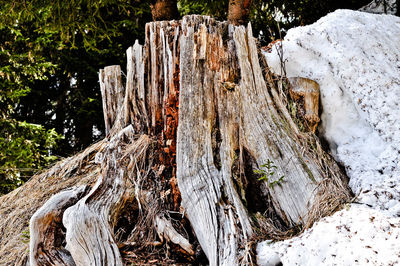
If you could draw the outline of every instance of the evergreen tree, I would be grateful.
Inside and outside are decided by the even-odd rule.
[[[100,67],[111,64],[125,64],[124,55],[125,51],[138,37],[143,38],[144,24],[150,20],[149,4],[138,1],[28,1],[8,1],[0,0],[0,122],[1,126],[0,143],[0,194],[8,192],[28,179],[33,174],[58,158],[54,155],[67,156],[78,150],[86,147],[100,136],[104,126],[97,72]],[[61,137],[52,128],[66,136],[60,143]],[[58,140],[59,148],[55,148]]]
[[[41,51],[41,47],[45,41],[43,37],[49,37],[52,33],[47,33],[43,35],[39,35],[28,25],[16,20],[14,24],[6,24],[3,20],[0,24],[0,68],[0,195],[8,192],[20,185],[29,178],[32,174],[45,167],[57,159],[56,157],[51,155],[51,151],[56,145],[57,140],[61,138],[55,131],[51,129],[47,130],[42,126],[35,124],[28,123],[23,120],[18,121],[13,118],[15,114],[14,110],[22,97],[30,92],[31,86],[36,80],[42,80],[46,78],[45,73],[53,73],[55,67],[52,63],[45,60],[40,56]]]

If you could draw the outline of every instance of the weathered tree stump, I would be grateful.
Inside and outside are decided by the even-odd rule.
[[[185,226],[170,222],[169,214],[174,213],[187,217],[196,237],[211,265],[252,264],[251,241],[260,232],[270,232],[262,237],[274,237],[276,232],[284,231],[297,226],[307,227],[322,216],[329,214],[349,198],[345,177],[331,157],[323,151],[316,136],[311,132],[302,132],[288,112],[286,98],[289,92],[280,91],[261,59],[251,27],[237,26],[202,16],[186,16],[180,21],[148,23],[146,27],[146,41],[144,47],[137,43],[128,50],[127,76],[125,89],[122,93],[118,67],[109,67],[99,71],[108,136],[95,158],[102,168],[95,185],[63,214],[63,223],[66,229],[66,247],[70,258],[64,260],[80,265],[122,265],[119,246],[133,245],[137,231],[154,230],[159,237],[151,243],[173,245],[190,261],[196,260],[194,237],[184,234]],[[36,224],[43,220],[37,219],[54,212],[54,208],[43,207],[31,222],[31,228],[37,231],[31,245],[36,246],[52,234]],[[116,235],[123,212],[134,205],[128,203],[133,196],[136,200],[136,212],[123,227],[132,231],[122,244]],[[31,264],[40,263],[37,249],[31,249]],[[313,101],[307,101],[306,109],[319,112],[308,105]],[[145,212],[147,218],[140,218],[140,212]],[[61,213],[54,215],[58,222]],[[48,244],[47,249],[57,248]]]

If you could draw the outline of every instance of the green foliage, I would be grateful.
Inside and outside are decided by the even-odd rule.
[[[56,146],[56,141],[62,137],[57,135],[54,130],[46,130],[41,126],[24,122],[20,122],[14,119],[16,105],[17,107],[21,98],[29,93],[31,89],[31,85],[36,81],[46,79],[48,75],[54,74],[55,65],[45,59],[41,55],[43,52],[42,48],[51,34],[40,35],[33,31],[29,24],[23,24],[21,20],[18,24],[6,24],[3,15],[0,24],[0,143],[0,195],[8,192],[25,182],[35,172],[52,162],[57,158],[49,155],[50,150]],[[1,9],[2,15],[4,14],[3,9]]]
[[[226,20],[227,17],[228,5],[229,0],[178,0],[178,9],[181,15],[197,14],[204,15],[211,15],[217,19],[222,20]]]
[[[27,2],[22,0],[10,1],[0,0],[0,14],[5,15],[0,18],[0,27],[4,27],[4,32],[8,34],[16,31],[20,32],[21,39],[25,37],[31,41],[23,40],[19,46],[14,38],[7,38],[10,46],[20,47],[16,54],[20,55],[29,54],[36,62],[44,62],[39,77],[31,76],[30,80],[21,78],[22,70],[13,71],[18,74],[22,89],[18,95],[15,89],[3,98],[9,102],[0,102],[14,111],[12,117],[18,120],[25,120],[32,123],[44,125],[47,129],[54,128],[65,135],[56,152],[63,156],[67,156],[86,147],[101,136],[104,126],[101,97],[98,81],[98,70],[104,66],[117,64],[126,65],[125,51],[137,38],[143,42],[144,36],[144,24],[151,20],[149,2],[136,0],[90,1],[31,1]],[[20,59],[22,66],[33,66],[27,58]],[[5,67],[9,68],[7,57],[4,62]],[[10,102],[11,95],[15,95],[15,101]],[[8,84],[3,87],[12,88]],[[5,46],[1,41],[0,45]],[[11,50],[6,47],[6,51]]]
[[[75,48],[78,48],[77,40],[82,37],[81,41],[85,48],[97,50],[97,45],[99,41],[112,41],[112,38],[120,36],[120,30],[121,25],[127,28],[139,24],[138,20],[148,11],[149,5],[147,1],[131,0],[77,0],[73,1],[51,0],[34,0],[30,1],[20,0],[0,0],[0,14],[1,20],[0,25],[13,25],[20,26],[21,23],[29,23],[39,34],[55,34],[59,37],[56,41],[59,49],[66,48],[68,44]]]
[[[262,181],[267,182],[269,187],[272,188],[276,185],[282,186],[282,184],[284,181],[284,176],[280,176],[278,179],[271,181],[272,177],[275,175],[275,171],[277,168],[271,160],[267,159],[267,161],[266,163],[261,165],[260,167],[261,169],[254,170],[254,173],[261,175],[258,179],[258,181]]]
[[[4,119],[13,112],[16,105],[21,97],[29,93],[30,89],[30,85],[33,81],[46,79],[45,73],[54,73],[54,65],[40,56],[40,47],[43,41],[43,36],[39,37],[32,32],[30,32],[28,28],[18,27],[15,25],[8,25],[0,24],[0,112],[0,117]]]
[[[32,174],[54,162],[58,158],[49,153],[51,149],[55,147],[56,143],[61,137],[53,130],[45,130],[42,126],[23,122],[19,122],[12,119],[0,119],[0,194],[4,194],[14,189],[25,182]]]

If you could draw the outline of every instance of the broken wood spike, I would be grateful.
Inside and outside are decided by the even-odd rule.
[[[111,66],[108,66],[100,70],[99,73],[100,87],[102,96],[103,106],[104,119],[105,123],[105,132],[107,135],[110,131],[117,117],[118,110],[122,104],[124,96],[125,89],[122,83],[121,70],[120,65],[115,65]]]
[[[190,255],[194,255],[194,251],[192,246],[186,238],[185,238],[175,230],[170,221],[159,215],[155,217],[155,223],[158,235],[161,240],[162,241],[167,240],[165,241],[171,242],[181,247],[186,253]]]

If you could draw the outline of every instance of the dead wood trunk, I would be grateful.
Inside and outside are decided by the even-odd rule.
[[[139,245],[165,245],[181,255],[180,261],[193,262],[196,258],[196,238],[211,265],[252,264],[251,242],[259,231],[268,233],[262,237],[277,238],[277,233],[298,226],[307,227],[322,216],[327,215],[348,199],[349,195],[344,176],[334,161],[322,149],[316,136],[311,132],[302,132],[288,112],[286,98],[289,92],[279,88],[260,59],[250,25],[238,27],[203,16],[187,16],[181,21],[148,23],[146,27],[146,41],[144,47],[137,43],[128,50],[126,89],[120,90],[120,70],[116,67],[108,67],[100,72],[100,76],[106,124],[109,134],[97,152],[95,161],[102,166],[94,187],[63,213],[63,223],[66,229],[66,249],[70,257],[64,260],[80,265],[120,265],[124,262],[120,252]],[[49,202],[30,222],[36,238],[31,240],[32,247],[54,234],[43,225],[43,218],[55,211]],[[31,252],[31,264],[40,263],[39,259],[49,254],[39,254],[35,247]],[[318,109],[308,106],[316,101],[307,100],[307,111],[316,113]],[[189,219],[194,235],[187,233],[188,225],[183,215]],[[158,237],[148,237],[144,240],[145,232],[155,232]],[[47,251],[58,247],[46,244]],[[57,212],[54,218],[59,222],[61,213]],[[180,218],[172,223],[172,215]]]

